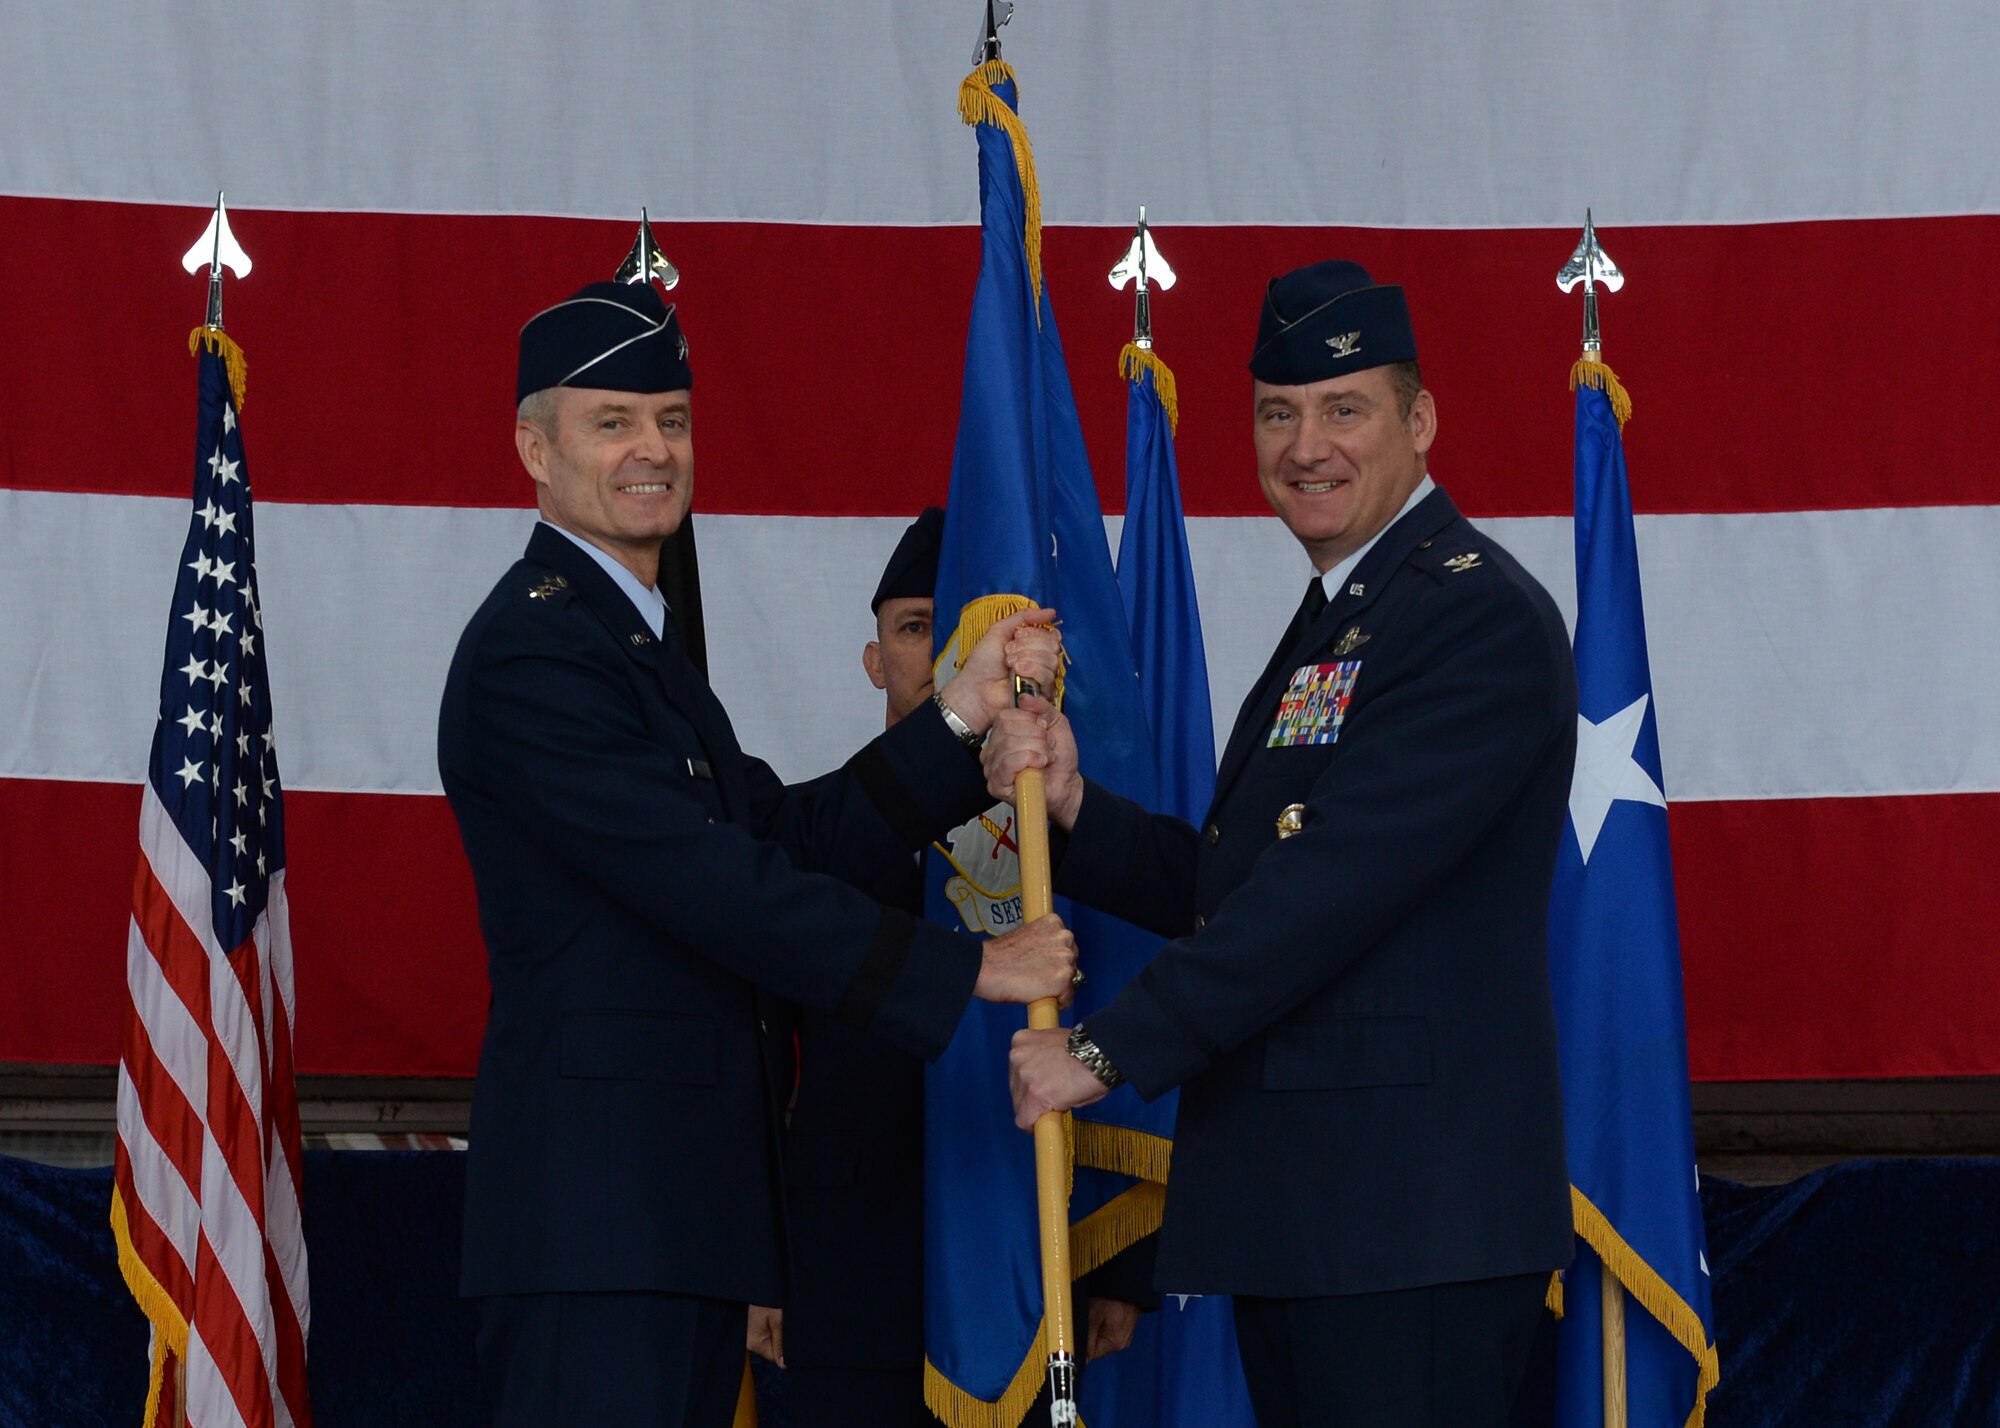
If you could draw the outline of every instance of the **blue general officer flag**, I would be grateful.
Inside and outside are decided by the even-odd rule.
[[[1062,697],[1093,777],[1131,797],[1152,799],[1150,750],[1129,637],[1054,319],[1042,281],[1038,190],[1011,69],[997,60],[977,68],[961,88],[960,115],[977,126],[983,245],[968,339],[964,394],[936,588],[940,684],[981,632],[1025,601],[1054,606],[1061,614],[1069,666]],[[1015,1428],[1043,1383],[1046,1365],[1032,1141],[1015,1129],[1005,1070],[1008,1044],[1025,1021],[1020,1008],[973,1005],[926,1084],[926,1395],[939,1417],[961,1428]],[[1159,1225],[1160,1185],[1132,1178],[1163,1179],[1173,1107],[1121,1088],[1075,1124],[1072,1263],[1081,1275]],[[931,855],[927,895],[931,916],[987,936],[1005,931],[1021,920],[1020,884],[1013,810],[998,806],[950,835]],[[1116,995],[1158,941],[1087,909],[1058,908],[1077,936],[1090,976],[1076,1007],[1079,1017]]]
[[[1607,1265],[1630,1293],[1625,1321],[1629,1422],[1636,1428],[1675,1428],[1702,1423],[1706,1394],[1719,1378],[1692,1135],[1681,970],[1662,768],[1648,660],[1634,524],[1619,430],[1630,407],[1609,368],[1586,361],[1576,371],[1575,522],[1579,736],[1567,834],[1560,852],[1550,901],[1551,971],[1559,1031],[1567,1144],[1580,1253],[1566,1277],[1558,1359],[1558,1421],[1567,1428],[1602,1422],[1601,1274]]]
[[[1173,440],[1177,401],[1173,374],[1153,351],[1128,344],[1119,362],[1127,381],[1126,508],[1116,571],[1138,673],[1150,747],[1155,809],[1198,823],[1212,800],[1216,764],[1209,685],[1192,565],[1187,543]],[[1128,1350],[1092,1366],[1082,1379],[1081,1408],[1086,1422],[1105,1428],[1255,1428],[1240,1361],[1230,1300],[1226,1296],[1163,1294],[1158,1313],[1143,1316]]]

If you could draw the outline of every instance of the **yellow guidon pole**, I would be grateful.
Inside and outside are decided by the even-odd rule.
[[[1073,1335],[1069,1225],[1068,1113],[1051,1111],[1039,1117],[1034,1127],[1039,1235],[1041,1251],[1051,1424],[1062,1428],[1076,1423],[1076,1356]],[[1023,769],[1015,778],[1017,830],[1024,922],[1030,923],[1053,912],[1052,878],[1044,779],[1041,769]],[[1027,1014],[1029,1028],[1044,1031],[1060,1027],[1060,1010],[1055,997],[1030,1002]],[[1040,693],[1031,682],[1016,677],[1017,696]]]

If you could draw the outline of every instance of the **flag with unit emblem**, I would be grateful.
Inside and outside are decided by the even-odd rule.
[[[301,1229],[301,1148],[293,1065],[293,979],[285,887],[284,823],[253,541],[252,503],[240,429],[242,353],[217,329],[197,329],[199,391],[193,509],[174,587],[158,713],[140,811],[139,850],[126,957],[128,1000],[119,1072],[112,1222],[124,1278],[152,1325],[152,1365],[145,1428],[174,1423],[177,1401],[190,1428],[310,1428],[305,1348],[309,1321],[306,1251]]]
[[[1576,660],[1579,694],[1578,744],[1566,835],[1559,850],[1550,908],[1551,976],[1558,1024],[1567,1148],[1579,1252],[1565,1277],[1558,1359],[1558,1422],[1568,1428],[1600,1424],[1603,1410],[1602,1275],[1608,1267],[1634,1303],[1624,1317],[1628,1420],[1636,1428],[1700,1428],[1707,1393],[1719,1379],[1692,1133],[1681,967],[1663,775],[1649,664],[1634,523],[1620,432],[1630,404],[1607,366],[1587,361],[1576,370],[1575,486]]]
[[[1060,691],[1091,777],[1129,797],[1153,801],[1151,752],[1129,634],[1041,263],[1039,192],[1010,67],[995,60],[972,72],[960,90],[960,116],[976,126],[982,214],[981,266],[973,297],[960,418],[936,587],[939,686],[992,623],[1037,602],[1059,610],[1069,664]],[[1033,1143],[1015,1127],[1005,1072],[1008,1044],[1024,1022],[1022,1008],[973,1004],[926,1081],[926,1395],[931,1407],[950,1428],[1017,1428],[1043,1383],[1046,1365]],[[1073,1118],[1072,1271],[1087,1273],[1159,1226],[1175,1098],[1145,1104],[1126,1086]],[[1022,909],[1014,811],[1002,804],[950,834],[929,856],[928,915],[980,936],[1019,926]],[[1059,903],[1057,912],[1075,932],[1088,977],[1071,1012],[1075,1021],[1118,994],[1159,940],[1094,911]]]

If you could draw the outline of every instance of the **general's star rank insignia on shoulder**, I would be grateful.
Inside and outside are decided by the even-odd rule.
[[[1362,664],[1358,660],[1300,666],[1292,675],[1266,742],[1269,748],[1335,744]]]

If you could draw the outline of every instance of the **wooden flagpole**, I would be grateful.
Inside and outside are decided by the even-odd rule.
[[[1048,1112],[1035,1123],[1034,1132],[1046,1334],[1049,1354],[1052,1422],[1059,1425],[1075,1422],[1074,1391],[1075,1354],[1073,1340],[1069,1227],[1069,1173],[1066,1112]],[[1052,879],[1044,778],[1041,769],[1023,770],[1015,780],[1024,922],[1032,922],[1053,912]],[[1061,1023],[1057,999],[1043,998],[1028,1005],[1028,1026],[1036,1030],[1057,1029]]]

